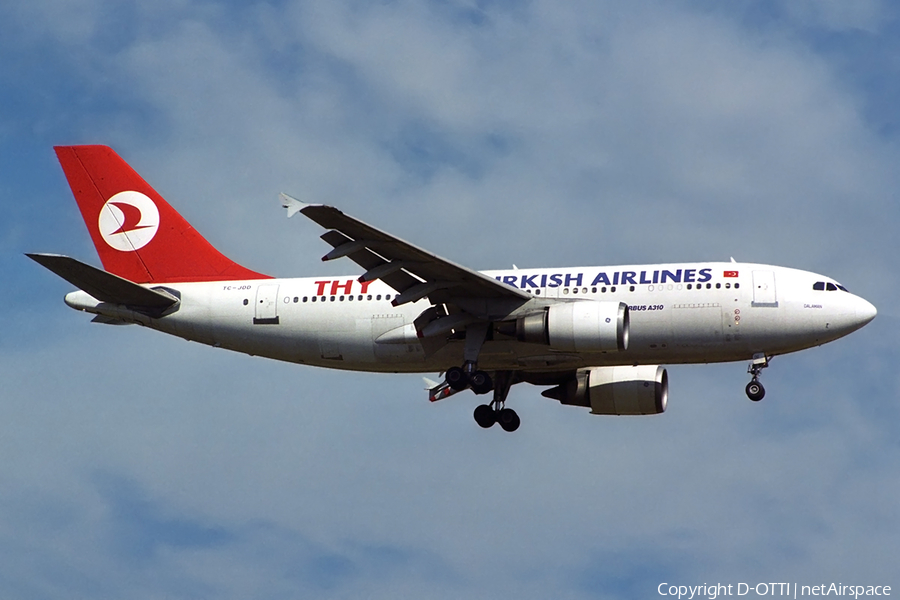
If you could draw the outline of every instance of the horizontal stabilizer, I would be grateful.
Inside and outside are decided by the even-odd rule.
[[[127,306],[153,316],[158,315],[177,302],[178,298],[161,290],[149,289],[113,274],[91,266],[67,256],[51,254],[36,254],[28,253],[27,256],[80,289],[100,301]]]

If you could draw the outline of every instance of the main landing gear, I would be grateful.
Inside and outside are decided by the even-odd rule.
[[[513,409],[506,408],[496,409],[491,405],[482,404],[475,408],[474,417],[479,426],[486,429],[492,427],[495,423],[499,423],[502,428],[509,433],[517,430],[520,424],[520,419],[517,414]]]
[[[764,355],[755,355],[748,368],[748,372],[753,377],[747,385],[745,389],[747,395],[750,400],[757,402],[763,399],[765,395],[765,389],[759,380],[760,372],[768,366],[768,358]]]
[[[461,391],[470,386],[477,395],[482,395],[490,392],[493,388],[493,383],[492,379],[488,373],[476,369],[475,363],[468,361],[464,367],[453,367],[447,370],[445,377],[447,384],[456,391]]]
[[[474,412],[474,417],[479,426],[486,429],[497,423],[507,432],[512,432],[517,430],[520,424],[520,418],[514,410],[505,407],[505,401],[513,381],[513,373],[509,371],[500,371],[496,373],[497,383],[493,389],[494,393],[493,399],[490,405],[486,404],[479,405]]]
[[[500,371],[495,373],[496,382],[488,373],[475,369],[474,363],[468,363],[463,367],[454,367],[447,370],[445,377],[446,385],[457,391],[461,391],[469,387],[478,395],[483,395],[493,391],[493,400],[488,404],[481,404],[474,410],[474,417],[479,426],[487,429],[498,423],[505,431],[512,432],[518,429],[520,423],[520,419],[515,411],[505,407],[505,401],[513,381],[513,371]]]
[[[486,372],[477,369],[477,360],[482,346],[488,336],[490,324],[486,322],[477,322],[469,325],[466,329],[464,353],[464,365],[460,367],[452,367],[445,372],[445,385],[457,392],[470,387],[476,395],[484,395],[493,391],[493,398],[490,404],[479,405],[474,412],[474,417],[479,426],[490,429],[497,422],[505,431],[512,432],[519,428],[520,420],[515,411],[504,406],[511,386],[514,382],[514,371],[496,371],[493,378]]]

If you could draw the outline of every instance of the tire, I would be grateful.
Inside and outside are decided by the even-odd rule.
[[[496,413],[490,406],[482,404],[477,407],[474,412],[474,419],[480,427],[487,429],[493,426],[496,421]]]
[[[504,408],[497,414],[497,420],[503,429],[508,432],[514,432],[520,427],[520,418],[514,410],[508,408]]]
[[[463,369],[459,367],[452,367],[446,371],[445,379],[446,383],[452,388],[457,391],[465,390],[469,383],[467,375]]]
[[[470,384],[472,389],[475,394],[480,395],[486,394],[493,390],[493,383],[491,378],[485,371],[477,371],[471,376]]]
[[[765,395],[765,390],[762,384],[757,381],[751,381],[745,388],[746,393],[749,399],[755,402],[757,402],[763,399]]]

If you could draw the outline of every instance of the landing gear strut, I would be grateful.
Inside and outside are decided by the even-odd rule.
[[[520,418],[514,410],[505,407],[505,402],[512,384],[514,374],[510,371],[498,371],[495,375],[497,380],[493,389],[494,395],[491,405],[483,404],[478,406],[474,412],[474,417],[479,426],[490,429],[497,422],[505,431],[510,432],[516,431],[520,424]]]
[[[748,368],[748,372],[752,377],[751,381],[747,385],[745,389],[747,395],[750,400],[757,402],[763,399],[765,395],[765,389],[759,380],[760,372],[768,366],[768,358],[764,355],[755,355]]]

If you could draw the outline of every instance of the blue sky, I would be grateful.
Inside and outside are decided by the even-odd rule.
[[[0,5],[0,266],[6,283],[0,315],[0,595],[6,598],[397,598],[628,598],[653,596],[659,583],[790,581],[899,586],[900,400],[896,261],[900,228],[898,128],[900,33],[895,5],[877,0],[732,2],[353,2],[134,2],[38,0]],[[215,350],[133,327],[96,326],[61,303],[68,285],[23,257],[23,251],[59,252],[99,264],[51,146],[78,143],[110,144],[224,253],[251,268],[283,277],[357,272],[352,262],[320,263],[325,247],[314,224],[284,217],[277,193],[330,204],[462,264],[481,269],[727,259],[779,264],[829,274],[879,307],[877,321],[842,341],[775,360],[763,376],[769,394],[759,405],[745,400],[745,364],[672,367],[669,411],[647,419],[603,419],[541,398],[536,388],[516,387],[509,398],[524,420],[516,436],[476,428],[470,394],[429,406],[418,377],[341,373],[277,363]]]

